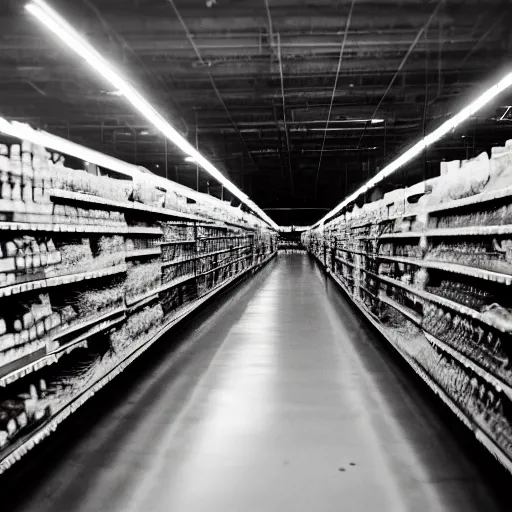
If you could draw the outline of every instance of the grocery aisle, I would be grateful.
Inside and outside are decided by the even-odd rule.
[[[8,510],[31,512],[79,512],[118,511],[150,512],[357,511],[500,511],[491,492],[479,478],[473,461],[464,455],[446,425],[400,368],[334,285],[307,255],[293,254],[280,256],[250,281],[246,281],[198,315],[191,324],[168,336],[153,352],[76,415],[18,471],[16,485],[9,484],[9,496],[13,501]]]

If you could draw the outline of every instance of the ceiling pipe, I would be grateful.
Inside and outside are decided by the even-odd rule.
[[[162,85],[169,95],[168,97],[175,109],[179,114],[180,119],[179,120],[186,136],[188,136],[189,127],[182,114],[180,105],[175,102],[172,97],[173,95],[166,82],[160,75],[151,71],[140,57],[127,42],[106,20],[92,0],[82,0],[94,13],[111,39],[112,35],[122,47],[123,49],[127,49],[145,71],[147,73],[156,79]]]
[[[283,176],[284,178],[285,173],[283,161],[282,148],[283,148],[281,132],[277,115],[277,110],[274,99],[273,101],[272,99],[272,108],[274,119],[275,126],[277,134],[280,159],[281,176]]]
[[[336,152],[352,152],[369,151],[373,151],[379,149],[375,146],[373,147],[348,148],[343,148],[325,149],[321,150],[317,149],[300,149],[301,153],[316,153],[322,151],[323,153]]]
[[[275,127],[271,122],[270,125],[258,123],[250,123],[239,129],[243,133],[276,132]],[[293,127],[289,129],[290,133],[301,132],[305,133],[310,132],[326,132],[325,128],[313,128],[302,127]],[[410,123],[392,127],[392,129],[397,131],[404,130],[409,130],[412,128],[418,128],[422,122],[418,121],[417,123]],[[327,132],[354,132],[355,128],[337,127],[332,127],[327,129]],[[206,128],[202,127],[202,132],[215,132],[221,130],[228,131],[233,130],[232,128],[210,127]],[[384,133],[385,127],[371,126],[373,127],[368,127],[368,130]],[[387,131],[390,131],[390,127],[388,127]]]
[[[356,0],[352,0],[348,16],[346,21],[346,25],[340,50],[333,90],[329,107],[325,130],[320,153],[318,165],[315,182],[315,188],[314,197],[317,198],[318,192],[318,185],[324,147],[330,120],[333,104],[338,83],[343,57],[344,51],[351,22],[354,6]]]
[[[254,166],[258,169],[257,165],[253,158],[251,153],[239,129],[225,103],[206,64],[203,59],[195,43],[192,35],[189,29],[174,3],[174,0],[167,0],[173,9],[180,23],[181,24],[192,47],[202,65],[207,72],[211,84],[233,127],[238,134]]]
[[[247,129],[252,132],[257,131],[276,131],[275,125],[275,121],[252,121],[238,124],[240,131],[244,132]],[[92,130],[101,129],[105,131],[122,129],[123,125],[110,125],[99,123],[78,124],[76,123],[70,125],[75,130]],[[199,133],[205,133],[211,131],[235,129],[226,124],[210,124],[199,127]],[[157,133],[154,133],[153,128],[147,125],[138,125],[130,124],[130,129],[136,129],[142,132],[152,130],[149,134],[138,133],[142,137],[147,137],[156,138],[161,136]],[[289,121],[288,124],[296,127],[312,125],[317,125],[324,122],[319,120],[307,120],[303,121]],[[417,126],[417,124],[411,124],[411,121],[421,122],[421,118],[410,118],[407,125],[403,124],[388,125],[387,129],[390,130],[406,128]],[[9,117],[10,120],[40,125],[40,120],[33,118]],[[330,131],[355,131],[357,127],[336,126],[332,125],[338,121],[331,121],[331,126]],[[383,123],[368,127],[368,130],[376,131],[384,131],[385,127]],[[314,126],[308,130],[324,130],[324,128],[315,128]],[[190,125],[191,130],[195,130],[195,125]],[[339,124],[345,124],[342,120]],[[279,126],[281,129],[282,122]]]
[[[284,87],[284,79],[281,54],[280,34],[277,35],[278,39],[277,53],[275,49],[273,26],[271,14],[268,0],[264,0],[268,20],[268,24],[270,39],[270,45],[273,52],[276,56],[278,61],[280,79],[281,97],[282,103],[285,137],[287,146],[288,162],[290,178],[290,181],[292,196],[294,195],[294,188],[293,171],[291,163],[291,156],[289,136],[287,126],[286,105]]]
[[[280,34],[278,34],[278,60],[280,76],[282,105],[283,111],[283,116],[285,136],[288,152],[288,160],[290,176],[291,190],[292,196],[295,196],[294,190],[293,171],[291,161],[291,154],[289,137],[289,133],[287,125],[287,120],[286,107],[284,85],[284,79],[282,63],[281,52],[280,38]]]

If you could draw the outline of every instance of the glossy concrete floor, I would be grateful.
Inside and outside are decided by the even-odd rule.
[[[156,350],[97,397],[65,425],[11,475],[7,495],[14,498],[9,510],[37,512],[134,512],[391,511],[492,511],[501,509],[488,486],[429,401],[422,394],[425,388],[415,385],[330,280],[306,255],[282,255],[250,280],[244,282],[196,316],[193,322],[163,340]]]

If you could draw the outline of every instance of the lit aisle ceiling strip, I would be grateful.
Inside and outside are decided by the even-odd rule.
[[[317,227],[321,224],[338,213],[346,206],[404,165],[409,162],[427,147],[436,142],[486,105],[499,94],[512,85],[512,73],[509,73],[492,87],[487,90],[472,103],[421,140],[388,165],[356,191],[345,199],[312,227]]]
[[[34,0],[26,5],[26,9],[59,38],[62,42],[79,55],[102,76],[123,96],[156,128],[187,155],[191,157],[208,173],[261,218],[275,229],[279,229],[277,224],[271,219],[243,192],[230,181],[153,108],[144,97],[128,83],[114,67],[110,64],[87,42],[76,32],[72,26],[42,0]]]

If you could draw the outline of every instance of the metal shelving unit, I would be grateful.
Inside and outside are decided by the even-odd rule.
[[[145,203],[127,200],[134,195],[126,192],[134,184],[131,180],[97,176],[48,163],[45,169],[23,167],[24,174],[12,177],[1,190],[20,182],[24,197],[11,190],[8,199],[0,197],[0,209],[4,216],[0,225],[0,409],[14,403],[20,409],[27,408],[27,420],[10,429],[7,439],[0,435],[0,473],[9,467],[108,382],[181,319],[218,292],[266,263],[276,252],[276,233],[257,218],[236,210],[237,218],[251,217],[252,224],[234,220],[235,211],[219,201],[214,213],[205,214],[213,199],[208,197],[200,204],[200,195],[193,193],[196,204],[186,206],[192,211],[182,212],[161,204],[178,204],[172,184],[162,193],[163,180],[153,183],[151,177],[137,184],[137,198]],[[41,162],[43,149],[24,143],[20,149],[25,162]],[[30,409],[20,396],[26,396],[32,394]],[[208,270],[202,271],[198,262],[207,262]],[[187,192],[182,186],[176,194]]]
[[[512,366],[507,347],[512,341],[512,303],[509,299],[512,274],[505,273],[509,255],[493,253],[492,236],[509,240],[512,233],[512,224],[496,222],[495,205],[497,201],[502,212],[512,208],[512,186],[504,189],[487,191],[423,208],[411,205],[398,213],[389,213],[390,204],[384,200],[368,206],[370,220],[351,217],[343,211],[340,217],[303,235],[303,241],[309,251],[384,337],[402,355],[415,371],[500,462],[512,473],[512,420],[506,412],[512,404],[512,379],[507,369]],[[458,244],[467,244],[463,251],[474,264],[463,264],[449,248]],[[428,331],[431,327],[448,341],[451,335],[454,343],[448,343]],[[440,243],[444,260],[440,261],[434,248]],[[476,242],[481,247],[474,258],[471,247]],[[504,303],[501,307],[491,306],[491,302]],[[502,272],[495,271],[497,261]],[[443,185],[441,176],[438,180],[440,189]],[[351,254],[351,262],[344,258]],[[481,225],[488,218],[489,224]]]

